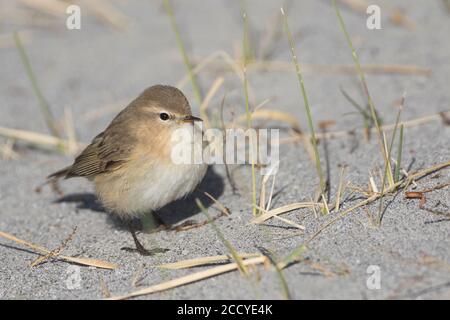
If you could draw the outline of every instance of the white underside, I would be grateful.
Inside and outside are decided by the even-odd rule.
[[[173,201],[183,198],[193,191],[205,175],[207,168],[207,164],[176,164],[169,160],[162,163],[153,159],[149,156],[145,156],[140,159],[133,162],[128,169],[113,177],[104,177],[101,184],[96,183],[96,190],[99,197],[106,208],[124,218],[130,218],[139,216],[158,209]]]

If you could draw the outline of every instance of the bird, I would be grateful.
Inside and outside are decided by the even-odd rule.
[[[104,131],[94,137],[90,144],[75,158],[73,164],[48,176],[49,180],[53,179],[83,177],[92,182],[97,196],[106,211],[116,215],[128,225],[138,252],[142,255],[153,255],[156,250],[147,250],[139,241],[131,221],[148,213],[153,212],[174,201],[185,197],[192,192],[205,176],[207,165],[201,162],[185,163],[177,163],[173,161],[172,151],[175,143],[171,136],[179,129],[187,129],[202,133],[201,129],[197,124],[201,119],[192,115],[190,104],[184,94],[177,88],[167,85],[155,85],[146,89],[114,118]],[[202,140],[195,139],[190,143],[202,148]]]

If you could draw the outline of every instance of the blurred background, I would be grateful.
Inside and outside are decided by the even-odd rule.
[[[0,2],[0,66],[1,70],[0,95],[1,126],[25,129],[38,132],[46,132],[45,122],[40,113],[39,104],[12,36],[13,31],[18,32],[41,91],[57,121],[63,121],[65,108],[71,109],[76,134],[81,141],[87,141],[109,121],[113,115],[148,86],[159,83],[177,85],[186,93],[194,108],[200,107],[190,84],[185,77],[187,73],[167,11],[161,1],[101,1],[16,0]],[[210,108],[217,110],[223,95],[227,93],[227,101],[237,114],[244,112],[243,89],[238,77],[219,54],[223,53],[237,63],[242,58],[243,26],[242,12],[247,11],[249,30],[249,58],[248,75],[253,107],[269,98],[268,107],[291,112],[305,125],[298,87],[290,57],[289,46],[282,28],[280,6],[285,6],[296,44],[300,63],[305,65],[306,86],[316,121],[333,119],[340,128],[347,128],[359,117],[347,113],[355,111],[339,90],[342,86],[360,105],[365,103],[355,75],[351,55],[330,1],[180,1],[172,2],[173,14],[190,61],[193,67],[213,55],[212,62],[198,73],[197,78],[204,97],[217,77],[223,77],[225,81],[211,99]],[[404,113],[405,118],[433,113],[448,109],[448,80],[450,51],[446,41],[449,28],[448,2],[440,0],[428,1],[426,5],[419,1],[371,1],[381,8],[381,30],[369,30],[366,26],[367,15],[365,11],[369,3],[363,0],[340,0],[340,5],[353,41],[363,64],[375,66],[367,77],[376,106],[393,123],[396,112],[393,108],[406,90],[408,105]],[[66,29],[66,10],[69,4],[78,4],[81,10],[81,30]]]

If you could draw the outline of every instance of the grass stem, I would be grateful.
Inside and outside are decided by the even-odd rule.
[[[252,213],[254,216],[257,215],[257,197],[256,184],[255,161],[255,156],[254,151],[258,149],[254,147],[254,145],[253,136],[250,132],[249,137],[249,145],[250,143],[249,151],[249,155],[251,163],[252,183]],[[243,80],[245,99],[246,118],[247,124],[247,128],[249,131],[252,127],[252,116],[250,111],[249,100],[248,82],[246,69],[247,63],[245,56],[243,62]],[[243,41],[244,45],[243,48],[245,48],[245,44],[247,40],[247,35],[248,31],[246,25],[247,27],[247,15],[244,11],[243,15],[244,25],[244,32]]]
[[[336,3],[336,0],[332,0],[339,22],[339,24],[345,36],[348,45],[352,53],[352,55],[356,68],[358,74],[365,94],[367,98],[371,113],[373,121],[377,130],[379,141],[380,146],[385,163],[386,167],[390,160],[389,156],[386,152],[384,145],[385,145],[383,138],[382,128],[380,125],[378,115],[372,98],[369,91],[366,79],[361,67],[360,61],[352,42],[338,7]],[[392,179],[392,172],[387,174],[390,174]]]
[[[239,267],[239,271],[246,276],[248,275],[248,271],[247,267],[243,264],[243,261],[241,257],[228,240],[226,240],[222,233],[212,220],[207,210],[199,199],[196,199],[196,203],[206,217],[213,228],[217,234],[222,243],[224,244]]]
[[[290,47],[293,62],[295,66],[301,93],[303,97],[305,107],[308,121],[308,124],[311,136],[315,159],[316,170],[319,177],[320,183],[320,192],[324,198],[325,188],[326,190],[326,184],[324,176],[321,165],[320,158],[318,150],[316,136],[312,116],[306,91],[303,78],[300,67],[295,50],[295,44],[288,24],[288,20],[283,8],[281,8],[281,12],[283,16],[284,26],[285,31],[287,35]]]
[[[61,135],[56,124],[56,121],[52,113],[49,105],[41,91],[39,87],[37,79],[33,71],[31,64],[27,55],[25,49],[22,44],[19,34],[16,32],[14,32],[14,39],[15,43],[20,55],[21,59],[31,83],[35,94],[38,99],[40,108],[42,112],[46,122],[48,128],[53,136],[61,139]]]
[[[201,105],[202,101],[203,101],[200,89],[195,75],[184,45],[179,30],[173,11],[172,7],[169,0],[164,0],[163,3],[167,14],[170,20],[171,26],[176,37],[177,44],[182,55],[183,60],[186,67],[188,71],[189,76],[198,105]]]
[[[381,193],[379,209],[378,223],[381,223],[383,203],[383,197],[387,178],[389,182],[389,187],[393,186],[396,182],[392,174],[392,170],[390,161],[391,157],[390,157],[398,128],[399,123],[405,100],[405,95],[402,97],[400,109],[398,111],[394,128],[392,135],[391,141],[388,149],[386,148],[386,152],[388,156],[389,161],[387,162],[384,170],[383,179],[381,187]],[[385,135],[383,141],[387,142],[386,141]],[[388,178],[391,177],[391,179]]]

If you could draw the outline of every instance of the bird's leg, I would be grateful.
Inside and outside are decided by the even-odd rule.
[[[128,227],[131,234],[133,238],[136,248],[132,248],[124,247],[120,249],[125,251],[132,252],[138,252],[140,255],[145,256],[149,256],[153,255],[157,253],[163,253],[169,251],[168,249],[160,248],[156,248],[149,250],[146,249],[140,242],[137,237],[135,229],[129,224],[128,223]]]

